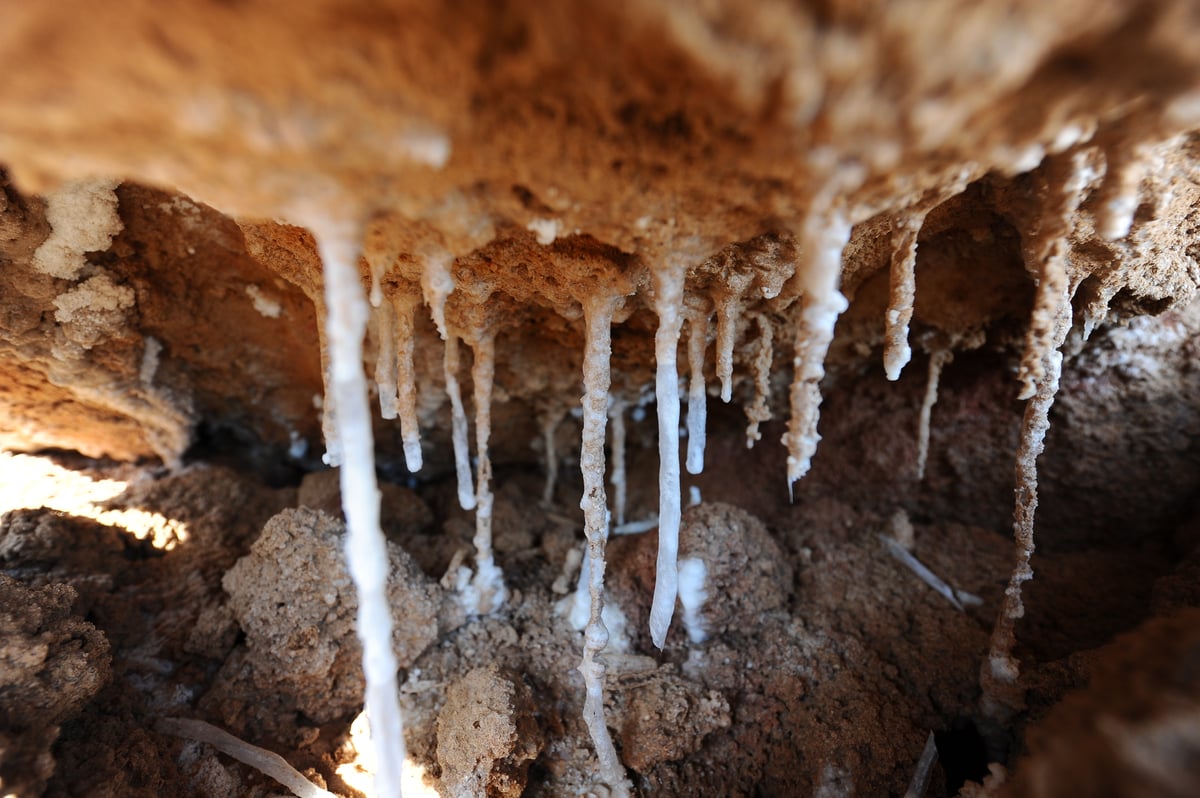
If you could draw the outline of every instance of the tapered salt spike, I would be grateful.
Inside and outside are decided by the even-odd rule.
[[[1125,237],[1129,234],[1138,204],[1140,183],[1144,173],[1145,166],[1137,147],[1115,147],[1106,152],[1107,167],[1105,178],[1100,190],[1100,199],[1096,221],[1096,231],[1103,238],[1110,241],[1116,241]]]
[[[943,202],[961,193],[965,189],[975,170],[971,164],[949,175],[947,184],[936,195],[928,196],[914,206],[900,212],[893,222],[890,267],[890,299],[886,315],[884,361],[887,378],[892,381],[898,380],[903,369],[911,359],[912,351],[908,340],[916,293],[915,270],[919,234],[928,213]]]
[[[689,474],[696,475],[703,472],[706,440],[706,388],[704,374],[704,363],[710,320],[707,313],[694,312],[689,315],[688,358],[689,372],[688,407],[686,422],[688,435],[686,467]]]
[[[738,297],[727,293],[716,302],[717,324],[716,351],[716,374],[721,386],[721,400],[726,403],[730,402],[732,397],[733,352],[735,343],[738,308]]]
[[[363,651],[363,668],[366,684],[365,704],[376,754],[375,794],[382,796],[401,795],[401,767],[406,757],[396,678],[397,666],[392,647],[392,622],[387,596],[388,554],[379,521],[380,497],[375,475],[372,427],[363,362],[362,344],[369,311],[357,268],[360,229],[356,226],[318,218],[312,226],[323,263],[332,394],[337,408],[336,424],[342,459],[340,475],[342,500],[347,529],[345,545],[348,569],[354,583],[358,599],[357,630]]]
[[[550,505],[553,501],[557,483],[558,471],[558,455],[556,441],[557,430],[561,422],[563,415],[562,408],[557,405],[542,408],[538,418],[541,428],[544,452],[545,480],[542,499],[543,504]]]
[[[476,567],[473,583],[479,600],[479,613],[484,614],[494,612],[502,606],[507,597],[502,575],[495,563],[492,545],[492,514],[494,498],[490,488],[492,470],[488,451],[491,428],[491,405],[494,382],[495,356],[495,334],[489,330],[482,330],[475,336],[472,372],[476,418],[477,475],[476,486],[476,530],[474,539]]]
[[[377,387],[382,419],[396,419],[398,412],[397,362],[394,306],[389,302],[384,302],[371,310],[374,336],[377,344],[377,356],[374,377]]]
[[[824,360],[832,339],[837,318],[849,305],[839,290],[842,252],[849,239],[851,226],[839,212],[810,214],[802,231],[804,250],[808,261],[801,275],[804,294],[796,337],[793,364],[794,374],[790,392],[790,420],[783,441],[788,450],[787,473],[789,494],[794,484],[808,472],[820,438],[817,430],[821,397],[819,384],[824,375]]]
[[[473,510],[476,505],[476,498],[472,482],[471,466],[469,459],[468,426],[457,375],[459,370],[458,337],[451,333],[444,341],[444,369],[447,394],[451,402],[452,420],[452,442],[456,467],[458,500],[463,510]]]
[[[610,384],[611,328],[616,298],[600,296],[585,301],[586,342],[583,363],[584,396],[582,401],[583,419],[580,459],[584,488],[580,506],[584,513],[584,529],[588,547],[587,575],[590,598],[590,612],[584,634],[583,656],[579,668],[585,687],[585,701],[583,715],[599,760],[599,772],[614,797],[627,798],[632,788],[618,757],[604,717],[603,686],[606,667],[596,658],[608,644],[608,631],[602,619],[605,559],[608,519],[604,484],[605,468],[604,448]]]
[[[316,306],[318,343],[323,387],[322,401],[320,405],[322,433],[325,444],[325,452],[322,457],[323,462],[332,467],[340,467],[342,460],[341,447],[336,416],[335,395],[332,386],[332,375],[329,348],[329,337],[327,333],[327,322],[328,314],[324,297],[317,297],[313,299]]]
[[[624,526],[626,519],[627,486],[626,471],[626,436],[625,413],[629,405],[625,400],[619,399],[612,403],[609,412],[609,416],[612,423],[611,439],[612,457],[613,463],[610,478],[614,491],[613,512],[618,527]]]
[[[394,326],[394,347],[396,355],[397,411],[399,417],[406,465],[411,474],[421,470],[423,464],[417,408],[417,400],[414,361],[415,333],[414,315],[418,299],[414,295],[400,294],[392,298]]]
[[[382,289],[382,279],[387,270],[387,262],[380,258],[370,258],[368,262],[371,283],[370,284],[369,302],[372,307],[377,308],[381,307],[384,297]]]
[[[430,307],[431,316],[440,336],[445,340],[449,337],[445,316],[445,304],[455,286],[452,272],[453,258],[448,252],[438,251],[424,255],[421,285],[426,304]]]
[[[910,361],[912,353],[908,338],[915,297],[915,267],[918,235],[926,215],[923,211],[910,210],[902,213],[894,223],[891,243],[890,298],[886,318],[884,361],[887,378],[892,381],[898,380],[905,365]]]
[[[1053,344],[1061,296],[1069,288],[1068,259],[1074,214],[1078,208],[1090,177],[1086,150],[1072,154],[1066,179],[1059,185],[1052,187],[1041,216],[1041,226],[1029,249],[1036,261],[1038,280],[1035,302],[1029,325],[1023,357],[1018,375],[1023,387],[1018,398],[1027,399],[1033,397],[1042,378],[1047,352],[1058,347]]]
[[[679,461],[679,420],[680,406],[677,352],[682,323],[683,292],[686,269],[681,259],[671,258],[654,271],[654,307],[659,319],[655,340],[656,366],[656,390],[659,448],[659,543],[657,556],[655,585],[650,614],[650,627],[653,644],[660,649],[664,646],[676,602],[678,587],[677,555],[681,510],[681,491]]]
[[[773,337],[774,333],[773,326],[764,314],[757,313],[753,315],[759,330],[758,344],[752,365],[755,387],[753,403],[744,411],[749,421],[746,432],[747,448],[753,448],[756,442],[762,438],[759,429],[760,423],[768,421],[772,418],[769,402],[770,390],[770,377],[774,354]]]
[[[924,480],[929,449],[932,410],[937,401],[940,378],[943,369],[953,358],[953,352],[948,349],[938,349],[930,355],[926,388],[919,416],[917,459],[917,481]]]
[[[1063,357],[1060,350],[1071,324],[1070,288],[1066,285],[1055,299],[1051,345],[1043,354],[1042,371],[1034,395],[1025,407],[1015,466],[1016,495],[1013,525],[1015,549],[1015,563],[990,640],[989,655],[981,668],[981,679],[983,708],[991,717],[999,718],[1013,711],[1019,698],[1013,694],[1019,674],[1019,664],[1013,654],[1016,621],[1023,616],[1022,585],[1034,576],[1030,564],[1034,549],[1034,521],[1038,504],[1037,483],[1037,460],[1044,448],[1045,436],[1049,428],[1049,413],[1060,385]]]

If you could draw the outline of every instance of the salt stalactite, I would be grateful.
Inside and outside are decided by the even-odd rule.
[[[745,411],[749,423],[746,430],[747,448],[752,448],[761,437],[759,429],[760,423],[768,421],[773,417],[769,406],[771,368],[774,355],[773,326],[764,314],[757,313],[752,316],[756,323],[760,333],[754,358],[752,362],[755,390],[753,402]]]
[[[793,362],[794,376],[790,391],[791,418],[783,441],[788,450],[787,475],[789,489],[808,472],[820,438],[817,430],[821,397],[819,384],[825,373],[824,362],[838,316],[849,306],[839,289],[842,252],[849,239],[852,226],[839,212],[811,213],[802,230],[803,246],[808,262],[801,273],[801,287],[804,293],[796,336]]]
[[[491,405],[494,382],[495,358],[495,338],[492,330],[480,330],[475,337],[472,371],[476,417],[477,476],[476,483],[476,530],[474,540],[476,566],[473,587],[478,599],[478,610],[482,615],[494,612],[502,606],[507,596],[500,569],[495,564],[492,543],[492,514],[494,499],[490,489],[491,466],[488,448],[491,428]]]
[[[617,399],[610,405],[609,416],[612,423],[611,444],[613,465],[611,470],[610,481],[614,489],[613,514],[617,527],[624,526],[626,519],[627,487],[626,470],[626,435],[625,414],[629,403],[622,399]]]
[[[390,420],[398,416],[397,361],[394,306],[389,302],[382,302],[371,310],[373,331],[377,346],[377,356],[374,377],[377,387],[382,418]]]
[[[1016,552],[1016,561],[990,641],[989,655],[981,670],[984,711],[994,718],[1002,718],[1019,703],[1019,696],[1012,695],[1019,675],[1019,665],[1013,654],[1016,621],[1023,616],[1022,585],[1033,577],[1031,561],[1034,550],[1034,522],[1038,503],[1037,486],[1037,459],[1043,451],[1045,436],[1049,428],[1049,414],[1059,387],[1063,358],[1060,348],[1070,327],[1070,308],[1069,289],[1065,287],[1057,299],[1056,322],[1051,349],[1043,353],[1043,369],[1034,395],[1027,404],[1023,418],[1015,466],[1016,492],[1013,527]]]
[[[444,340],[448,338],[448,331],[445,318],[445,307],[447,299],[454,289],[454,279],[451,270],[453,259],[449,253],[442,251],[427,253],[423,259],[421,285],[426,303],[430,308],[431,315],[439,334]]]
[[[419,472],[423,464],[417,408],[417,399],[414,363],[415,333],[414,319],[418,298],[409,294],[398,294],[391,299],[394,327],[394,342],[397,394],[397,412],[399,417],[406,465],[411,474]]]
[[[736,273],[728,277],[725,287],[716,293],[713,298],[717,316],[716,349],[716,361],[715,372],[721,386],[721,398],[723,402],[730,403],[732,395],[733,354],[737,330],[736,325],[739,314],[740,299],[752,281],[751,275]]]
[[[928,195],[915,205],[900,212],[893,221],[891,244],[890,273],[890,299],[886,315],[884,361],[887,378],[892,381],[898,380],[904,368],[911,360],[912,350],[908,340],[916,293],[915,270],[919,233],[929,212],[945,201],[963,192],[975,171],[974,165],[967,165],[948,175],[946,185],[933,195]]]
[[[342,461],[340,441],[337,430],[336,400],[332,386],[332,377],[327,328],[328,311],[324,295],[312,297],[316,312],[318,345],[322,379],[322,393],[318,406],[321,411],[322,436],[325,443],[325,452],[322,457],[324,463],[332,467],[340,466]],[[318,397],[314,397],[315,405]]]
[[[538,419],[542,432],[545,467],[545,481],[542,499],[543,504],[548,505],[552,503],[556,489],[558,473],[558,455],[556,443],[556,434],[564,414],[561,407],[556,404],[542,408],[538,415]]]
[[[1034,549],[1034,523],[1037,504],[1037,460],[1044,447],[1044,439],[1049,427],[1049,414],[1059,387],[1063,358],[1061,350],[1072,322],[1071,294],[1073,290],[1067,265],[1074,214],[1093,175],[1088,165],[1088,151],[1077,151],[1066,162],[1065,180],[1053,187],[1042,210],[1040,228],[1026,250],[1038,265],[1039,282],[1020,375],[1026,386],[1022,396],[1029,399],[1025,409],[1015,467],[1016,495],[1013,524],[1016,560],[991,637],[989,655],[981,669],[982,707],[994,719],[1004,719],[1019,704],[1019,665],[1013,654],[1016,621],[1023,616],[1022,585],[1032,578],[1031,560]]]
[[[1042,378],[1046,353],[1058,347],[1053,343],[1061,298],[1068,286],[1069,235],[1073,227],[1073,219],[1093,174],[1087,162],[1088,151],[1080,151],[1071,155],[1065,180],[1051,194],[1041,216],[1041,228],[1030,248],[1039,265],[1037,290],[1023,356],[1018,375],[1023,387],[1018,398],[1027,399],[1033,397]]]
[[[932,353],[929,361],[926,388],[919,416],[917,462],[917,477],[919,481],[924,479],[928,457],[932,411],[937,401],[940,378],[943,369],[953,358],[953,352],[948,349],[939,349]]]
[[[580,460],[584,489],[580,505],[584,513],[584,529],[587,540],[587,576],[590,599],[590,612],[584,634],[583,656],[579,668],[585,687],[585,702],[583,715],[599,760],[601,778],[607,783],[613,796],[624,798],[630,794],[631,786],[618,757],[604,717],[603,689],[605,666],[596,658],[608,644],[609,633],[602,619],[605,555],[608,521],[607,501],[604,488],[605,462],[604,448],[610,389],[611,328],[617,301],[616,297],[598,296],[584,302],[586,341],[583,363],[584,396],[582,400],[583,420]]]
[[[898,380],[904,367],[911,359],[912,351],[908,342],[909,326],[912,317],[915,298],[915,268],[918,235],[925,218],[925,210],[909,210],[901,213],[893,223],[891,244],[890,297],[886,318],[884,361],[887,378],[892,381]]]
[[[369,301],[371,306],[375,308],[380,308],[383,304],[384,297],[382,289],[382,279],[387,270],[388,265],[385,260],[378,258],[370,258],[368,262],[370,277],[370,286]]]
[[[678,586],[677,558],[679,529],[681,518],[681,491],[679,461],[679,422],[680,406],[677,352],[682,323],[683,295],[686,269],[682,259],[673,258],[654,270],[654,307],[659,319],[655,340],[659,460],[659,540],[656,568],[656,579],[650,615],[650,629],[653,642],[658,649],[663,647],[676,602]]]
[[[1105,154],[1107,164],[1106,175],[1099,191],[1099,200],[1096,218],[1096,232],[1107,241],[1118,241],[1129,234],[1138,204],[1140,183],[1143,176],[1145,165],[1141,155],[1141,147],[1127,145],[1109,148]]]
[[[378,764],[375,779],[376,794],[384,797],[401,795],[401,769],[406,756],[396,677],[397,666],[392,647],[392,621],[387,597],[388,555],[379,520],[380,496],[375,474],[374,446],[362,347],[369,312],[357,266],[360,239],[358,226],[319,219],[312,226],[323,263],[332,395],[337,408],[336,429],[342,460],[340,483],[347,528],[345,545],[348,569],[355,585],[358,603],[356,628],[363,650],[363,668],[366,684],[365,702]]]
[[[688,391],[688,408],[686,422],[688,437],[686,467],[689,474],[697,475],[703,472],[706,441],[706,388],[704,374],[704,363],[710,320],[707,312],[693,311],[688,314],[689,333],[688,338],[689,386]]]
[[[458,336],[450,334],[445,338],[444,351],[444,370],[447,394],[451,402],[452,420],[452,442],[455,458],[457,481],[457,490],[460,506],[465,510],[473,510],[476,505],[476,498],[472,482],[471,467],[469,457],[468,424],[457,375],[459,370]]]

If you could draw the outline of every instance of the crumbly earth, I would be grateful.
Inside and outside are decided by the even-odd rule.
[[[337,476],[322,465],[330,367],[319,244],[349,229],[364,290],[374,294],[365,351],[384,518],[395,570],[409,753],[442,794],[602,795],[581,716],[580,637],[567,618],[581,551],[579,404],[586,315],[612,300],[611,395],[628,428],[626,519],[643,522],[658,509],[652,394],[663,274],[680,269],[688,332],[702,324],[709,439],[704,473],[685,477],[684,557],[702,560],[708,577],[690,636],[679,617],[662,652],[649,645],[646,622],[655,554],[652,532],[611,540],[607,720],[636,790],[644,795],[902,795],[930,731],[940,752],[929,794],[1196,793],[1193,642],[1200,553],[1195,497],[1200,486],[1200,303],[1200,6],[1190,0],[704,0],[345,1],[67,0],[6,5],[1,45],[0,138],[0,448],[49,452],[76,471],[128,484],[106,507],[25,499],[25,474],[13,473],[0,520],[0,666],[0,793],[98,796],[273,795],[279,787],[213,750],[155,732],[160,716],[200,717],[278,753],[335,792],[351,796],[358,675],[350,594],[340,562]],[[469,618],[447,573],[470,561],[475,520],[456,506],[445,337],[463,339],[459,379],[471,410],[491,337],[496,351],[490,451],[475,454],[495,471],[494,551],[512,595],[499,614]],[[1021,383],[1044,379],[1050,349],[1066,358],[1039,472],[1035,546],[1013,653],[1020,666],[1011,718],[981,711],[980,670],[1012,567],[1013,461],[1022,433]],[[407,401],[421,428],[424,469],[408,472],[400,424],[381,418],[390,399]],[[782,436],[821,447],[790,498]],[[900,559],[903,549],[949,584],[949,602]],[[925,450],[917,420],[938,387]],[[883,378],[908,345],[913,357],[895,382]],[[746,450],[746,418],[760,424],[757,447]],[[151,533],[124,526],[138,513],[154,519]],[[555,489],[541,483],[547,465],[559,466]]]
[[[953,437],[986,400],[993,373],[966,355],[948,367],[934,426],[930,479],[920,484],[891,464],[910,458],[921,385],[886,386],[878,375],[839,382],[826,399],[829,438],[862,437],[860,446],[826,447],[791,504],[767,448],[746,449],[740,411],[714,406],[707,471],[685,483],[700,488],[702,503],[685,511],[682,552],[708,561],[707,640],[692,644],[677,618],[663,653],[652,648],[646,631],[654,533],[612,538],[608,596],[626,618],[625,649],[608,652],[607,721],[637,789],[647,795],[901,794],[931,730],[941,751],[929,795],[952,794],[999,761],[1009,768],[1014,796],[1049,771],[1076,772],[1053,757],[1071,757],[1078,734],[1107,734],[1132,754],[1107,763],[1132,779],[1163,756],[1165,786],[1187,782],[1190,732],[1174,693],[1142,702],[1147,716],[1131,716],[1110,700],[1129,682],[1186,693],[1186,607],[1196,606],[1197,527],[1180,496],[1179,520],[1145,521],[1138,536],[1083,535],[1096,520],[1044,525],[1018,641],[1028,708],[1011,727],[995,728],[979,709],[978,669],[1011,563],[1001,477],[986,479],[989,459],[1003,460],[1018,418],[987,436]],[[110,504],[149,508],[181,523],[186,535],[167,551],[154,550],[119,528],[48,510],[9,512],[0,531],[4,572],[31,585],[76,584],[82,598],[72,601],[111,645],[113,680],[85,706],[73,706],[56,741],[48,724],[20,733],[24,755],[4,754],[4,779],[32,758],[49,795],[267,796],[280,789],[256,772],[206,748],[153,731],[160,716],[199,717],[278,753],[339,795],[359,794],[337,771],[355,756],[348,732],[360,706],[306,666],[347,645],[348,624],[328,622],[326,592],[344,578],[337,543],[340,522],[304,502],[327,506],[337,492],[334,472],[307,477],[299,489],[266,487],[255,473],[197,464],[178,474],[77,460],[63,461],[88,473],[131,480],[129,489]],[[496,551],[513,597],[495,617],[464,619],[450,588],[435,584],[471,540],[470,514],[458,509],[452,479],[385,487],[385,523],[394,547],[413,551],[425,575],[396,560],[430,603],[423,614],[398,613],[401,630],[431,641],[401,672],[409,752],[441,794],[572,795],[601,791],[581,714],[580,637],[563,616],[580,550],[579,477],[564,438],[558,485],[550,505],[541,505],[544,473],[537,467],[506,466],[497,471]],[[1136,391],[1189,379],[1190,369],[1163,331],[1192,323],[1192,310],[1104,333],[1094,355],[1159,364],[1153,371],[1124,373]],[[1113,448],[1164,441],[1193,413],[1185,396],[1168,393],[1128,412],[1137,424],[1108,427]],[[654,421],[629,419],[629,519],[643,519],[656,508]],[[1124,656],[1122,681],[1098,677],[1108,641],[1161,613],[1169,627],[1147,626],[1143,645],[1160,653]],[[982,600],[958,610],[891,555],[879,536],[895,536],[950,586]],[[1112,393],[1084,394],[1091,359],[1072,360],[1064,406],[1108,417]],[[938,494],[955,461],[975,455],[982,473],[947,497]],[[1046,462],[1069,461],[1075,450],[1066,436],[1052,440]],[[1082,500],[1051,482],[1044,501],[1050,509]],[[1074,794],[1079,782],[1042,781],[1042,795]],[[890,397],[872,417],[856,409],[865,396]],[[867,493],[872,467],[898,475]],[[1116,718],[1106,725],[1079,718],[1086,711]],[[1091,684],[1090,691],[1056,708],[1065,694]],[[1185,681],[1164,683],[1161,668],[1174,668]],[[1088,496],[1090,507],[1106,507],[1106,496]],[[355,680],[352,657],[338,666]],[[1022,734],[1027,719],[1043,732]]]

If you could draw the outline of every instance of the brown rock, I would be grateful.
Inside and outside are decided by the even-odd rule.
[[[53,772],[54,760],[49,749],[59,734],[59,725],[77,715],[110,678],[109,645],[103,634],[90,624],[71,614],[75,591],[66,585],[53,584],[31,590],[8,576],[0,575],[0,782],[7,793],[38,795]]]
[[[518,675],[504,672],[493,665],[471,670],[447,689],[446,702],[438,716],[437,727],[437,759],[442,769],[441,794],[455,798],[470,796],[488,796],[492,798],[516,798],[524,792],[529,766],[542,749],[542,734],[537,723],[532,695]]]
[[[319,722],[343,716],[361,704],[364,685],[361,669],[361,649],[354,631],[357,603],[342,551],[343,524],[317,510],[285,510],[270,520],[247,556],[238,561],[222,580],[234,616],[246,634],[247,666],[259,687],[283,690],[298,709]],[[437,589],[398,546],[390,545],[389,600],[394,609],[393,647],[400,667],[406,667],[437,637]]]

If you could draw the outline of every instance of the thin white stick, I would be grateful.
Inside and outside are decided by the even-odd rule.
[[[210,745],[225,754],[257,770],[285,787],[298,798],[336,798],[334,794],[313,784],[278,754],[248,743],[211,724],[200,720],[164,717],[159,719],[155,725],[158,731]]]
[[[892,537],[880,533],[879,537],[892,556],[907,567],[923,582],[943,597],[961,612],[965,612],[965,603],[974,603],[972,594],[959,592],[953,588],[921,562]],[[963,602],[963,597],[967,597],[967,602]]]
[[[583,419],[580,460],[584,489],[580,504],[585,520],[584,530],[588,546],[586,572],[591,602],[589,617],[584,634],[584,648],[579,670],[585,683],[585,702],[583,715],[598,757],[601,777],[617,798],[628,798],[632,787],[617,755],[604,717],[603,686],[605,666],[595,658],[607,646],[609,633],[602,619],[604,579],[608,516],[604,485],[605,467],[604,449],[610,382],[611,328],[616,298],[600,297],[585,301],[586,345],[583,361],[584,374]]]
[[[932,769],[938,758],[938,753],[935,734],[931,731],[928,736],[922,753],[916,765],[914,775],[906,792],[904,798],[924,798],[927,791]]]

